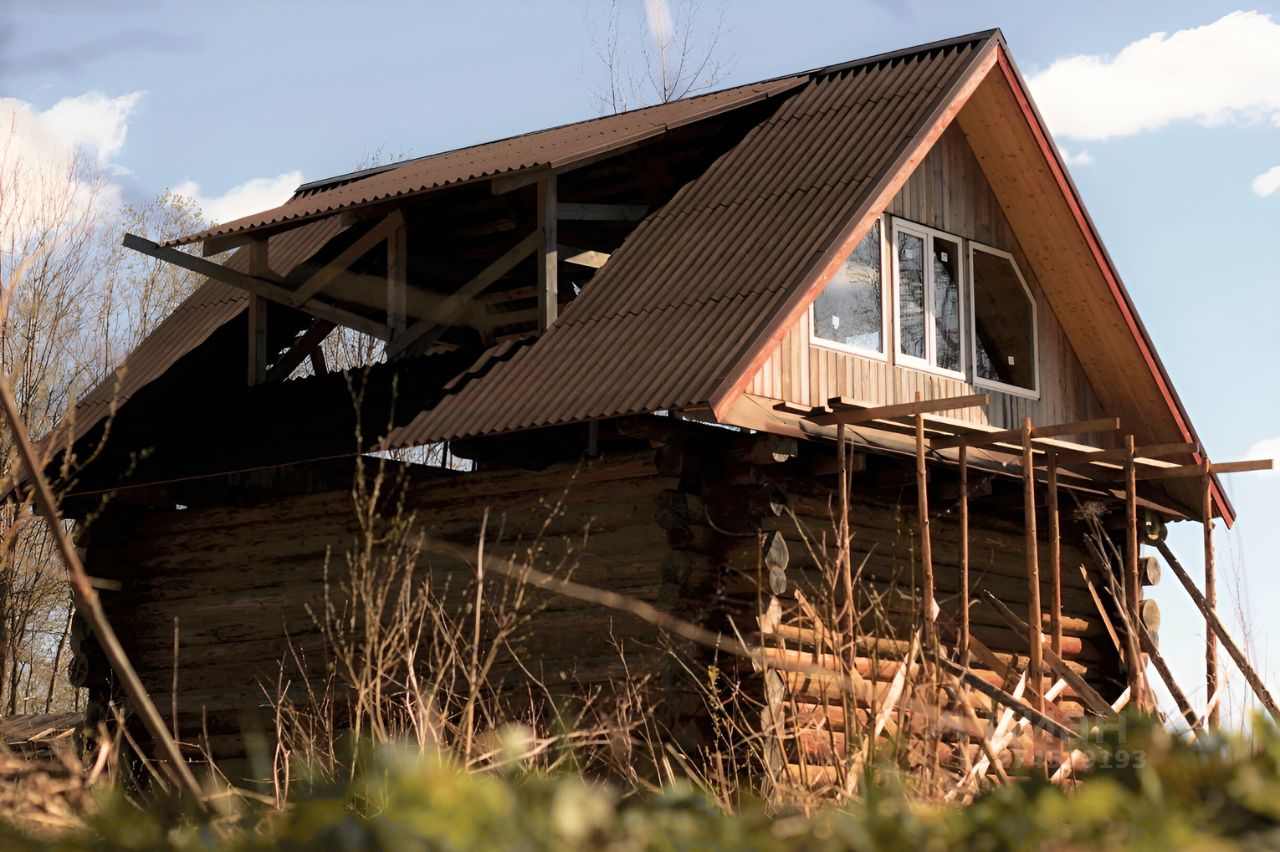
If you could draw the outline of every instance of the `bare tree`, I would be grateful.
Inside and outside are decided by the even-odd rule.
[[[137,257],[119,247],[119,233],[126,229],[163,238],[204,225],[199,209],[169,193],[144,206],[121,208],[102,169],[77,153],[63,159],[32,157],[13,123],[0,139],[0,371],[13,389],[20,415],[36,435],[46,435],[46,451],[69,448],[53,432],[55,424],[72,422],[69,414],[76,400],[113,371],[126,354],[195,287],[197,277]],[[67,586],[46,526],[34,521],[31,505],[12,498],[0,506],[0,710],[11,713],[73,705],[75,695],[58,672],[70,622]],[[0,491],[8,493],[16,481],[13,434],[0,429]],[[66,452],[63,463],[69,471],[75,460]]]
[[[710,90],[722,82],[733,62],[724,55],[723,40],[726,33],[726,13],[723,1],[713,10],[706,9],[700,0],[645,0],[641,3],[624,4],[622,0],[608,0],[607,6],[588,8],[586,27],[594,65],[603,74],[585,73],[594,107],[602,114],[617,113],[640,107],[677,100]]]

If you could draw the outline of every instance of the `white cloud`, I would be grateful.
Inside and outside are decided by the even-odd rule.
[[[649,32],[655,43],[659,48],[663,48],[670,40],[674,27],[668,0],[644,0],[644,8]]]
[[[1268,458],[1276,460],[1278,466],[1280,466],[1280,436],[1265,439],[1255,443],[1249,448],[1246,454],[1246,458],[1253,459],[1266,459]]]
[[[1128,45],[1114,56],[1078,55],[1054,61],[1047,69],[1030,77],[1028,83],[1054,135],[1079,139],[1100,140],[1155,130],[1177,121],[1194,121],[1206,126],[1267,120],[1280,127],[1280,23],[1262,12],[1236,11],[1208,25],[1169,33],[1157,32]]]
[[[1064,160],[1068,165],[1075,166],[1086,166],[1094,163],[1096,158],[1087,150],[1081,150],[1077,152],[1072,152],[1064,148],[1059,148]]]
[[[1280,189],[1280,164],[1256,176],[1251,183],[1251,188],[1254,193],[1261,197],[1266,197],[1271,195]]]
[[[109,179],[123,170],[111,160],[124,146],[129,118],[142,95],[139,91],[113,98],[94,91],[61,100],[45,111],[38,111],[34,104],[15,98],[0,98],[0,217],[8,230],[7,237],[19,243],[59,221],[72,222],[93,211],[118,208],[121,189]]]
[[[226,223],[245,216],[279,206],[289,199],[303,180],[302,172],[295,170],[279,174],[273,178],[255,178],[234,186],[220,195],[203,195],[199,184],[188,180],[173,188],[173,194],[192,198],[198,203],[206,218],[219,223]]]

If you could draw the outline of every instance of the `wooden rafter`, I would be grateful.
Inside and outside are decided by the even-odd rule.
[[[550,328],[558,316],[558,247],[557,226],[559,211],[557,200],[557,183],[555,175],[549,175],[537,183],[537,224],[539,240],[537,271],[538,275],[538,330],[544,332]]]
[[[294,292],[294,297],[298,305],[304,305],[376,246],[385,241],[404,225],[403,213],[397,209],[390,213],[331,261],[302,282]]]
[[[266,374],[265,381],[269,383],[284,380],[306,359],[317,351],[320,344],[331,331],[335,328],[335,324],[327,320],[315,319],[301,337],[296,339],[289,349],[279,357]],[[317,370],[317,375],[322,372]]]
[[[456,291],[443,298],[429,314],[420,319],[386,346],[387,359],[393,358],[412,350],[419,350],[435,342],[448,326],[462,311],[467,303],[513,269],[517,265],[536,251],[542,242],[542,233],[535,230],[506,252]]]
[[[650,208],[646,205],[624,204],[566,203],[558,205],[558,219],[570,221],[614,221],[633,222],[643,220],[648,214]]]
[[[125,247],[241,289],[249,293],[339,324],[384,340],[389,339],[390,331],[386,325],[338,307],[312,300],[304,307],[297,302],[294,292],[278,284],[172,248],[162,248],[153,241],[127,233],[121,243]]]
[[[1022,438],[1022,428],[977,434],[968,433],[931,440],[931,449],[938,450],[958,447],[963,444],[972,448],[994,446],[998,444],[1020,445]],[[1057,438],[1069,435],[1085,435],[1119,430],[1119,418],[1101,418],[1089,420],[1035,427],[1033,431],[1033,445],[1042,439]]]
[[[957,410],[988,405],[989,397],[986,393],[888,405],[869,407],[840,398],[834,398],[828,402],[831,410],[817,409],[806,410],[804,416],[816,425],[853,425],[875,421],[920,415],[942,411]],[[795,412],[795,408],[784,402],[775,409]]]

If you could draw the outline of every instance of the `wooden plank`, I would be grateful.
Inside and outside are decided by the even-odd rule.
[[[1048,537],[1050,549],[1049,571],[1050,577],[1050,627],[1051,647],[1055,653],[1061,653],[1062,636],[1061,537],[1059,515],[1059,499],[1057,475],[1057,467],[1053,454],[1049,455],[1047,493],[1047,518],[1049,525]]]
[[[294,300],[296,305],[304,305],[380,243],[386,240],[398,229],[403,228],[404,220],[402,212],[397,209],[386,216],[333,260],[304,280],[294,292]]]
[[[294,292],[277,284],[172,248],[162,248],[153,241],[127,233],[122,241],[122,246],[236,287],[247,292],[333,322],[384,340],[389,339],[390,333],[386,325],[335,306],[311,301],[304,308],[295,302]]]
[[[285,380],[306,359],[319,351],[319,345],[335,327],[332,322],[316,318],[302,336],[296,340],[285,353],[280,356],[267,373],[265,379],[268,383]],[[323,368],[316,371],[316,375],[323,375]],[[313,360],[313,369],[317,366]]]
[[[247,316],[247,383],[251,386],[262,384],[266,379],[268,359],[268,307],[266,298],[258,295],[250,295]],[[268,240],[264,238],[252,239],[248,246],[249,256],[249,275],[259,279],[265,279],[270,273],[268,259]]]
[[[423,317],[409,327],[403,335],[388,344],[386,348],[387,358],[391,359],[413,348],[421,348],[435,341],[447,326],[448,322],[459,314],[467,302],[501,278],[527,257],[535,252],[542,243],[542,235],[540,231],[535,230],[506,252],[458,290],[444,298],[429,315]]]
[[[1082,435],[1113,431],[1119,428],[1118,418],[1101,418],[1074,422],[1034,427],[1033,439],[1062,437],[1068,435]],[[989,446],[1002,443],[1017,444],[1021,442],[1022,430],[1019,428],[987,433],[982,433],[938,439],[931,442],[931,447],[936,450],[958,447],[963,443],[973,447]]]
[[[1215,552],[1213,536],[1212,480],[1205,474],[1202,483],[1201,519],[1203,536],[1204,562],[1204,597],[1209,608],[1215,612],[1217,602]],[[1216,641],[1212,630],[1206,625],[1206,646],[1205,651],[1206,673],[1206,701],[1212,702],[1208,712],[1208,727],[1216,730],[1220,725],[1220,702],[1213,702],[1214,697],[1219,694],[1220,675]]]
[[[620,204],[570,203],[563,203],[558,206],[558,218],[567,221],[618,221],[631,222],[643,220],[651,209],[646,205]],[[553,176],[539,181],[539,185],[554,179]]]
[[[408,266],[407,228],[403,225],[393,228],[387,237],[387,285],[386,308],[387,323],[393,339],[404,333],[407,326]]]
[[[557,246],[562,262],[597,269],[603,267],[610,257],[610,253],[574,247],[562,243]]]
[[[1185,478],[1203,476],[1207,473],[1219,474],[1264,471],[1273,469],[1273,460],[1263,459],[1221,463],[1207,463],[1155,469],[1146,469],[1138,473],[1138,480],[1155,480]]]
[[[1098,715],[1110,718],[1116,716],[1109,703],[1086,682],[1056,651],[1049,647],[1044,647],[1042,638],[1042,651],[1045,658],[1061,678],[1067,682],[1090,710]],[[1039,631],[1029,631],[1027,625],[995,595],[988,591],[985,596],[989,602],[1014,630],[1029,635]]]
[[[916,482],[918,494],[918,505],[923,591],[924,596],[923,607],[923,635],[928,648],[936,647],[935,621],[937,609],[932,554],[932,544],[929,515],[926,448],[923,414],[918,412],[915,416],[915,442]],[[922,402],[917,394],[917,403]]]
[[[1059,467],[1065,467],[1102,462],[1123,463],[1128,460],[1128,453],[1125,447],[1115,449],[1091,451],[1065,452],[1058,454],[1057,463]],[[1198,444],[1178,442],[1134,447],[1135,463],[1141,465],[1146,461],[1184,454],[1193,454],[1201,451]]]
[[[905,417],[913,417],[922,414],[984,406],[989,403],[989,396],[985,393],[928,400],[919,400],[912,402],[864,408],[854,408],[810,415],[809,419],[817,425],[832,425],[842,423],[850,425],[878,420]]]
[[[1207,600],[1195,586],[1191,578],[1169,548],[1166,542],[1156,542],[1155,545],[1165,559],[1166,563],[1178,578],[1205,619],[1207,624],[1227,651],[1263,705],[1276,719],[1280,721],[1280,711],[1266,686],[1251,665],[1243,652],[1232,638]]]
[[[969,521],[969,489],[967,447],[962,444],[959,450],[960,501],[959,506],[959,560],[961,607],[959,635],[959,648],[961,663],[967,665],[970,646],[970,582]]]
[[[1126,484],[1125,490],[1126,516],[1125,572],[1125,599],[1130,633],[1135,634],[1140,624],[1139,598],[1141,594],[1141,586],[1138,569],[1138,534],[1135,443],[1133,434],[1128,434],[1124,440]],[[1135,697],[1136,707],[1144,707],[1144,697],[1141,655],[1136,653],[1130,660],[1129,675],[1131,695]],[[1134,635],[1129,638],[1129,647],[1136,652],[1138,644]]]
[[[560,214],[560,208],[557,203],[557,185],[555,175],[548,175],[537,183],[537,228],[541,236],[537,268],[538,310],[538,330],[544,332],[553,325],[558,315],[558,255],[557,221]]]
[[[1033,431],[1031,417],[1024,417],[1022,430],[1023,456],[1025,553],[1028,590],[1028,605],[1029,655],[1027,669],[1028,686],[1032,691],[1037,710],[1044,712],[1044,702],[1042,674],[1042,619],[1036,523],[1032,437]]]

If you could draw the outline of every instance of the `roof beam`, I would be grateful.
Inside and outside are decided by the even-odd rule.
[[[810,413],[807,419],[818,425],[853,425],[874,421],[983,406],[989,403],[989,396],[985,393],[865,408],[850,408],[826,412]],[[836,405],[847,404],[838,399],[832,399]]]
[[[1067,452],[1057,454],[1055,458],[1057,467],[1065,467],[1103,462],[1124,463],[1128,458],[1127,452],[1123,447],[1106,450]],[[1150,459],[1158,459],[1185,454],[1194,454],[1200,451],[1199,445],[1194,443],[1170,443],[1136,447],[1134,451],[1135,460],[1139,462]]]
[[[623,204],[563,203],[558,206],[557,215],[560,220],[583,221],[616,221],[633,222],[642,220],[647,216],[650,208],[646,205]]]
[[[1014,429],[980,434],[966,434],[931,440],[931,448],[935,450],[954,448],[963,445],[971,448],[991,446],[998,444],[1020,444],[1022,440],[1022,429]],[[1033,440],[1040,438],[1055,438],[1071,435],[1082,435],[1113,431],[1120,429],[1118,418],[1101,418],[1090,420],[1044,426],[1033,427]]]
[[[1206,463],[1183,465],[1174,467],[1139,470],[1136,477],[1141,480],[1151,480],[1185,478],[1200,476],[1272,470],[1275,462],[1271,459],[1261,459],[1219,463]]]
[[[265,382],[270,383],[283,380],[289,377],[302,362],[314,353],[325,338],[335,328],[335,324],[327,320],[316,319],[301,337],[297,338],[287,351],[268,370],[265,377]]]
[[[121,243],[125,247],[241,289],[249,293],[339,324],[384,340],[390,338],[390,331],[386,325],[332,305],[310,301],[304,307],[296,303],[294,292],[277,284],[186,253],[174,248],[162,248],[153,241],[127,233]]]
[[[421,318],[386,346],[386,357],[390,359],[411,350],[418,350],[435,342],[448,326],[447,324],[461,312],[466,303],[504,276],[523,260],[535,252],[542,245],[543,236],[540,230],[534,230],[455,292],[447,296],[427,315]]]
[[[538,253],[538,330],[543,333],[553,325],[558,315],[558,257],[557,225],[558,215],[557,192],[557,177],[551,173],[537,183],[537,224],[540,241]]]
[[[294,294],[298,305],[304,305],[372,249],[393,235],[404,223],[403,213],[398,209],[391,212],[334,259],[311,275],[299,285]]]

